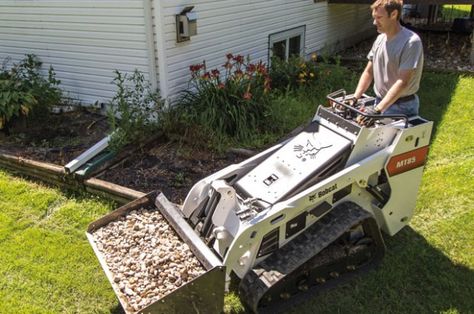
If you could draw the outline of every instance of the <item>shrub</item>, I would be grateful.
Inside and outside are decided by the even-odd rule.
[[[357,79],[356,74],[341,65],[338,57],[325,57],[317,58],[314,53],[308,61],[300,57],[291,57],[288,62],[280,60],[272,60],[272,64],[270,72],[272,79],[272,85],[273,89],[271,110],[272,114],[272,123],[275,127],[271,134],[282,136],[298,126],[307,123],[312,117],[316,111],[318,106],[327,103],[326,95],[342,88],[351,91],[356,87]]]
[[[340,56],[333,57],[323,56],[319,58],[314,54],[312,54],[310,60],[304,60],[304,58],[297,56],[290,57],[288,61],[286,61],[273,57],[270,72],[273,88],[280,91],[292,91],[303,88],[308,94],[320,96],[342,88],[349,90],[354,87],[354,73],[345,68],[340,65]]]
[[[14,118],[45,115],[49,113],[51,106],[58,105],[61,101],[62,93],[58,86],[61,82],[56,79],[54,70],[51,65],[48,72],[48,77],[44,78],[40,73],[42,64],[36,56],[32,54],[28,54],[19,64],[13,64],[10,70],[5,69],[9,60],[4,61],[0,74],[0,129],[4,129],[8,134],[9,130],[9,126]]]
[[[209,130],[218,136],[224,135],[240,140],[244,140],[266,127],[269,104],[270,81],[265,64],[261,62],[251,64],[250,60],[245,61],[243,56],[228,54],[227,59],[221,70],[215,69],[208,71],[205,62],[190,67],[191,77],[189,89],[181,93],[178,102],[183,119],[190,123]]]
[[[270,74],[273,87],[280,90],[292,90],[299,87],[304,86],[312,85],[317,79],[318,68],[317,67],[317,57],[314,53],[309,61],[299,56],[292,56],[286,61],[274,56],[271,61]]]
[[[109,124],[113,132],[108,146],[114,151],[118,151],[126,145],[131,143],[143,141],[150,134],[156,131],[158,127],[158,115],[163,106],[160,96],[158,91],[153,91],[150,85],[145,79],[144,75],[140,71],[136,70],[131,74],[123,74],[115,69],[115,77],[113,82],[117,87],[116,95],[112,99],[107,113]]]
[[[345,89],[349,92],[354,90],[356,86],[358,78],[357,73],[356,73],[341,65],[340,56],[330,57],[323,57],[323,61],[319,63],[318,81],[317,86],[320,91],[324,93],[324,97],[328,93],[341,89]]]

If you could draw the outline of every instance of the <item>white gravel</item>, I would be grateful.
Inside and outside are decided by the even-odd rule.
[[[190,250],[187,244],[182,241],[167,223],[158,210],[141,209],[136,211],[132,211],[126,216],[118,219],[97,230],[92,234],[95,242],[113,276],[114,283],[121,292],[120,299],[127,301],[126,310],[134,312],[142,309],[160,299],[177,288],[204,273],[205,270]]]

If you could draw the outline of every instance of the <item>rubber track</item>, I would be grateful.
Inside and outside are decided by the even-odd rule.
[[[366,219],[372,217],[372,215],[357,205],[351,202],[347,202],[339,205],[299,235],[296,238],[250,270],[240,283],[240,296],[249,307],[255,312],[257,312],[259,302],[264,295],[278,282],[282,280],[325,248],[341,236],[349,229],[353,226]]]

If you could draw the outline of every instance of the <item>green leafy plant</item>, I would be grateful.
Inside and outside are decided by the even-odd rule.
[[[157,130],[159,113],[163,107],[163,103],[161,99],[158,91],[152,90],[150,83],[146,81],[143,73],[137,70],[130,74],[122,74],[119,70],[115,70],[115,77],[113,81],[117,88],[117,92],[110,102],[110,106],[108,112],[108,118],[109,124],[113,132],[110,140],[109,145],[113,151],[118,151],[126,145],[135,142],[143,141],[148,135]]]
[[[273,142],[294,128],[307,122],[320,104],[324,104],[328,93],[341,88],[352,90],[356,81],[353,73],[341,66],[337,57],[320,58],[313,54],[309,60],[293,56],[288,62],[280,60],[273,62],[269,72],[263,63],[251,64],[242,57],[229,54],[223,72],[216,69],[208,71],[205,62],[190,66],[191,74],[190,89],[182,93],[176,105],[171,107],[166,113],[167,118],[160,120],[167,136],[192,145],[211,147],[216,150],[224,150],[230,146],[258,147]]]
[[[347,90],[354,90],[356,86],[358,78],[358,74],[351,71],[347,68],[341,65],[340,56],[336,55],[336,56],[322,56],[322,62],[319,63],[318,82],[316,85],[319,90],[325,95],[330,92],[343,88]]]
[[[173,186],[178,188],[184,186],[184,185],[186,182],[186,177],[184,173],[182,172],[177,172],[175,176],[174,181],[172,183]]]
[[[270,74],[273,87],[280,90],[291,90],[303,86],[307,86],[311,85],[317,81],[318,67],[316,54],[312,54],[310,60],[306,60],[302,57],[298,56],[292,56],[286,61],[274,56],[271,61]]]
[[[179,97],[178,104],[180,115],[188,124],[203,128],[218,136],[228,136],[236,139],[243,140],[248,138],[268,125],[268,110],[270,102],[270,79],[265,64],[261,62],[255,63],[245,60],[243,56],[228,54],[227,59],[221,70],[215,69],[208,71],[205,62],[190,66],[191,76],[189,89],[183,92]]]
[[[318,57],[314,52],[309,60],[296,56],[292,56],[286,61],[276,58],[272,58],[270,73],[273,89],[286,92],[293,91],[302,88],[312,94],[316,93],[322,95],[341,88],[347,88],[352,85],[354,78],[354,74],[346,68],[340,65],[340,56],[333,56],[323,55]]]
[[[61,83],[56,78],[54,70],[50,65],[47,78],[43,77],[40,72],[42,64],[38,57],[32,54],[28,54],[20,63],[14,65],[9,69],[7,69],[8,59],[3,63],[0,73],[0,129],[4,129],[8,134],[12,120],[20,117],[43,116],[48,114],[51,106],[60,104],[62,97],[62,93],[58,86]]]

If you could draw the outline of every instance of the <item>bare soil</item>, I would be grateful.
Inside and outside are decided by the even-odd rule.
[[[145,193],[155,190],[160,190],[173,202],[182,203],[192,186],[201,179],[228,165],[242,161],[245,157],[232,153],[220,154],[203,149],[171,142],[164,138],[159,138],[140,150],[134,152],[127,158],[99,174],[97,178],[127,187]],[[102,115],[81,109],[76,111],[52,115],[48,120],[25,123],[17,123],[12,130],[12,135],[7,136],[0,131],[0,153],[61,165],[65,165],[86,150],[105,137],[108,133],[108,126],[107,119]]]
[[[107,135],[108,125],[106,118],[102,115],[81,108],[75,111],[65,112],[58,114],[51,114],[47,119],[31,121],[16,121],[11,130],[11,135],[6,135],[0,131],[0,152],[37,161],[47,162],[59,165],[65,165]]]
[[[98,176],[97,178],[132,188],[139,191],[148,192],[155,190],[160,190],[172,201],[179,204],[183,202],[191,187],[201,179],[231,164],[240,162],[246,158],[242,156],[232,153],[220,154],[199,148],[195,148],[188,146],[183,146],[177,143],[170,142],[166,142],[165,139],[160,139],[151,145],[149,149],[143,150],[138,152],[123,162],[117,164]]]

